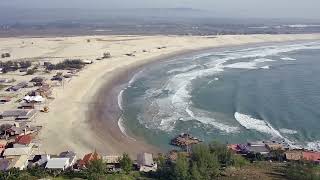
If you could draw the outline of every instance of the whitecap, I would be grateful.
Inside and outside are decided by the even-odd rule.
[[[307,145],[307,149],[316,151],[320,151],[320,141],[314,141],[312,142],[308,142]]]
[[[167,74],[178,73],[185,72],[189,71],[198,67],[198,65],[191,65],[191,66],[180,68],[173,69],[167,72]]]
[[[281,60],[290,61],[295,61],[296,59],[288,57],[282,57]]]
[[[269,134],[275,137],[278,137],[283,138],[283,137],[280,133],[280,132],[275,129],[267,122],[262,120],[256,119],[248,115],[242,114],[238,112],[237,111],[234,115],[235,119],[239,122],[240,125],[247,129],[254,130],[255,130],[259,132]]]
[[[259,68],[261,69],[270,69],[270,66],[263,66],[261,67]]]
[[[231,68],[242,69],[256,69],[257,67],[256,68],[257,63],[255,62],[237,62],[239,63],[229,64],[223,67]]]
[[[295,130],[288,129],[284,128],[282,128],[278,130],[280,131],[280,132],[284,134],[296,134],[299,133]]]
[[[201,116],[195,115],[195,114],[189,107],[185,109],[187,110],[186,111],[191,118],[192,116],[192,119],[197,120],[197,121],[202,123],[203,124],[211,125],[215,128],[223,132],[228,133],[235,133],[239,132],[239,128],[219,122],[216,120],[212,118],[205,116]]]

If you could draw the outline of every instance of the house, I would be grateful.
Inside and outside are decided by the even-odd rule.
[[[31,158],[28,158],[32,160],[29,160],[29,164],[28,167],[38,166],[42,166],[44,167],[46,163],[47,163],[50,158],[50,155],[48,154],[44,154],[40,155],[36,155]]]
[[[67,151],[60,153],[59,157],[64,158],[69,158],[69,166],[73,166],[76,162],[77,158],[76,160],[77,156],[76,158],[76,153],[72,151]]]
[[[32,148],[30,147],[20,147],[16,148],[9,148],[5,149],[4,154],[3,152],[3,156],[7,158],[8,159],[12,158],[16,156],[20,156],[25,155],[30,156],[32,152]]]
[[[114,172],[120,171],[121,170],[120,167],[120,161],[119,161],[121,157],[122,156],[116,155],[107,155],[109,156],[104,156],[102,157],[103,163],[104,161],[107,165],[108,170]]]
[[[139,171],[144,172],[156,171],[157,169],[157,165],[153,160],[153,158],[152,154],[148,153],[139,153],[137,157],[137,163],[139,170]]]
[[[267,143],[265,144],[266,146],[270,151],[275,150],[284,150],[285,149],[283,145],[284,144],[278,143]]]
[[[60,170],[64,170],[68,168],[69,167],[70,167],[69,161],[71,160],[68,158],[52,158],[48,160],[45,168],[50,169]]]
[[[25,88],[29,85],[28,84],[27,82],[22,82],[18,83],[18,84],[7,89],[6,91],[15,91],[13,92],[20,90],[21,88]]]
[[[32,143],[31,143],[33,139],[33,137],[29,134],[27,135],[22,135],[18,136],[15,140],[14,147],[16,148],[21,147],[25,147],[32,146]]]
[[[318,162],[319,164],[320,160],[320,152],[308,151],[304,151],[303,150],[302,155],[303,160],[311,161],[314,162]]]
[[[39,131],[41,127],[32,127],[28,125],[28,124],[24,122],[19,122],[21,123],[15,123],[9,128],[5,130],[5,134],[9,136],[12,136],[29,134]]]
[[[10,164],[9,169],[14,168],[21,170],[23,170],[27,168],[28,164],[29,155],[22,155],[15,157],[11,159],[11,163]]]
[[[102,159],[106,164],[119,164],[119,159],[120,161],[121,156],[117,155],[110,155],[108,156],[103,156]]]
[[[238,146],[240,151],[238,151],[244,154],[250,154],[248,153],[258,154],[258,153],[262,155],[264,155],[269,154],[269,150],[267,148],[265,144],[261,143],[247,143],[246,145],[242,144],[239,144]]]
[[[0,119],[6,118],[6,119],[10,118],[14,120],[27,120],[33,118],[37,112],[36,110],[16,109],[18,110],[10,110],[2,112],[2,114],[0,114]]]
[[[298,161],[302,159],[303,155],[302,156],[302,151],[292,150],[293,151],[289,151],[285,152],[285,156],[287,160],[296,161]]]
[[[17,108],[20,109],[34,109],[35,107],[35,103],[21,103],[19,107]]]
[[[32,78],[30,82],[37,83],[41,83],[45,81],[45,78],[43,77],[34,77],[33,80]]]
[[[3,104],[11,101],[11,97],[0,97],[0,104]]]
[[[26,102],[33,103],[31,102],[36,103],[40,103],[45,101],[45,99],[41,96],[40,95],[32,96],[26,95],[28,96],[26,96],[22,99],[25,100]]]
[[[102,158],[96,151],[93,153],[86,154],[82,160],[79,160],[78,164],[80,168],[86,168],[92,161],[102,159]]]

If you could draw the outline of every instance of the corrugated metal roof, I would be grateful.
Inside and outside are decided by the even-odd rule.
[[[51,158],[53,159],[49,159],[47,163],[46,168],[51,169],[62,169],[66,168],[69,164],[69,158]]]
[[[30,155],[31,153],[31,147],[21,147],[19,148],[9,148],[4,151],[3,156],[13,156],[26,155]]]

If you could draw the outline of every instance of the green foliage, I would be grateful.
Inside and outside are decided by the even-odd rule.
[[[179,153],[178,156],[178,157],[174,166],[174,175],[176,180],[185,180],[189,178],[189,162],[187,158],[186,159],[185,155]]]
[[[48,176],[48,174],[44,168],[37,166],[35,166],[35,167],[27,169],[27,172],[32,176],[34,176],[40,178],[44,178]]]
[[[27,68],[31,66],[33,64],[29,61],[8,61],[4,62],[0,62],[0,68],[3,68],[2,72],[5,73],[12,71],[15,71],[19,69],[20,68]]]
[[[287,165],[285,172],[286,176],[288,179],[297,180],[319,180],[320,178],[320,169],[319,165],[315,165],[310,163],[298,162],[292,162]]]
[[[124,153],[120,159],[119,162],[120,162],[120,166],[125,173],[128,174],[132,171],[133,162],[132,161],[127,153]]]
[[[193,165],[192,163],[191,174],[191,179],[196,180],[201,180],[202,178],[202,177],[199,171],[198,170],[197,164],[195,162]]]
[[[212,152],[210,152],[210,148],[207,145],[203,144],[198,144],[200,145],[195,145],[192,149],[192,157],[191,155],[192,164],[196,164],[198,168],[199,174],[201,175],[201,179],[211,179],[219,175],[219,172],[220,164],[218,160],[218,158],[216,154]]]
[[[85,65],[81,60],[77,59],[75,60],[64,60],[64,61],[57,64],[53,64],[49,63],[45,64],[46,70],[56,70],[73,69],[82,69],[84,66]]]
[[[100,159],[101,160],[95,160],[91,161],[89,165],[88,166],[87,171],[86,169],[87,178],[91,180],[98,180],[102,177],[107,174],[107,168],[105,163]]]
[[[285,159],[284,150],[280,150],[280,149],[278,150],[274,150],[270,151],[270,158],[275,161],[283,161]]]
[[[233,154],[232,157],[232,164],[234,167],[241,168],[249,164],[249,162],[243,157],[241,155]]]

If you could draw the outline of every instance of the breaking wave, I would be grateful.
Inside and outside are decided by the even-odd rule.
[[[166,71],[167,79],[158,87],[150,87],[141,99],[145,102],[142,112],[138,116],[139,122],[149,129],[157,129],[169,132],[174,130],[178,121],[195,121],[209,125],[213,128],[225,133],[236,133],[240,131],[239,127],[229,124],[225,122],[221,122],[210,113],[193,107],[191,99],[191,93],[193,89],[193,81],[199,78],[213,76],[221,73],[227,68],[256,69],[270,69],[265,63],[280,60],[296,60],[288,57],[281,58],[281,53],[307,49],[320,49],[320,43],[301,43],[303,44],[273,46],[269,46],[250,48],[232,51],[227,51],[216,53],[208,53],[199,55],[184,59],[185,67],[172,68]],[[288,142],[291,142],[280,133],[292,135],[293,131],[283,129],[277,130],[269,123],[265,121],[253,118],[247,115],[235,112],[234,116],[241,126],[247,129],[256,131],[267,134],[283,139]],[[236,60],[246,58],[251,59],[246,62],[233,62]],[[268,56],[280,56],[278,59],[269,59]],[[129,84],[132,84],[137,78],[133,78]],[[220,79],[216,78],[208,82]]]

